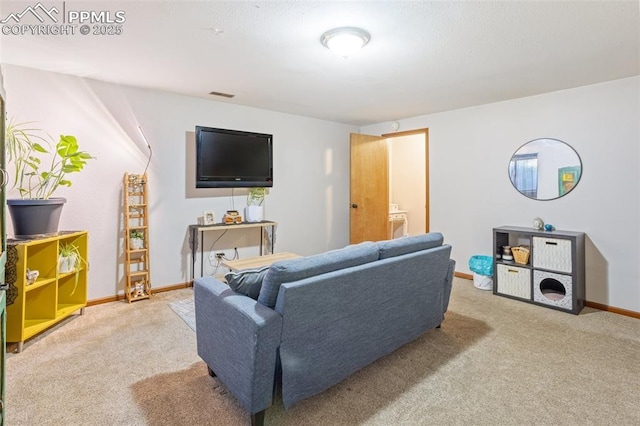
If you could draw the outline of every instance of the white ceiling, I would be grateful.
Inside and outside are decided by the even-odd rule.
[[[582,1],[567,1],[198,1],[104,1],[64,2],[65,10],[124,11],[123,35],[0,36],[0,62],[82,76],[122,84],[162,90],[224,102],[361,125],[501,101],[600,82],[640,75],[640,10],[639,1]],[[372,40],[360,53],[346,60],[328,51],[319,42],[320,34],[337,26],[360,26],[372,34]],[[38,1],[25,2],[0,1],[0,20]],[[212,91],[236,94],[235,98],[228,99],[207,95]],[[62,5],[63,1],[42,1],[44,6]]]

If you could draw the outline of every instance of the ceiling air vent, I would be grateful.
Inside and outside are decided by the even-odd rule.
[[[232,98],[236,95],[232,94],[231,94],[220,92],[213,91],[208,93],[211,95],[218,96],[228,98]]]

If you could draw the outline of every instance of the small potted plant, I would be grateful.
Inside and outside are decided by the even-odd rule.
[[[56,232],[63,204],[67,202],[65,198],[51,197],[60,186],[70,187],[72,182],[67,179],[66,174],[82,171],[87,160],[94,158],[89,153],[80,150],[76,137],[69,135],[62,135],[52,149],[41,129],[30,128],[29,123],[16,123],[8,122],[5,133],[5,146],[7,162],[13,165],[13,187],[18,189],[21,199],[8,199],[7,203],[12,219],[15,237],[52,234]]]
[[[77,288],[79,277],[79,272],[83,263],[88,266],[87,261],[81,255],[77,246],[72,243],[61,243],[59,247],[58,260],[58,273],[63,274],[73,272],[75,271],[75,284],[71,294],[73,294]]]
[[[248,222],[260,222],[263,220],[264,212],[263,204],[268,190],[264,187],[255,187],[249,189],[247,200],[247,206],[245,209],[245,220]]]
[[[68,273],[74,271],[78,265],[79,261],[81,257],[79,253],[78,249],[74,244],[70,243],[62,243],[59,248],[58,265],[58,273]]]
[[[129,235],[130,247],[131,250],[138,250],[143,248],[144,246],[144,235],[142,231],[134,229],[135,230],[131,230]]]

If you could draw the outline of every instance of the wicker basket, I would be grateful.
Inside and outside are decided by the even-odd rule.
[[[520,246],[516,247],[512,247],[511,251],[512,251],[514,259],[516,263],[525,265],[528,264],[529,257],[530,251],[528,247],[525,247]]]

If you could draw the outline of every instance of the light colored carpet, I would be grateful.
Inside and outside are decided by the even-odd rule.
[[[286,413],[279,401],[266,412],[266,425],[558,425],[640,425],[640,387],[640,320],[586,308],[581,315],[576,316],[496,296],[474,288],[472,282],[456,278],[450,308],[441,329],[429,331],[415,341],[367,367],[327,391],[296,404]],[[219,380],[208,376],[206,366],[196,354],[195,333],[167,304],[194,297],[192,288],[158,294],[150,300],[133,303],[116,302],[87,308],[84,316],[76,316],[25,344],[22,354],[9,354],[7,362],[6,424],[19,425],[248,425],[249,417]]]

